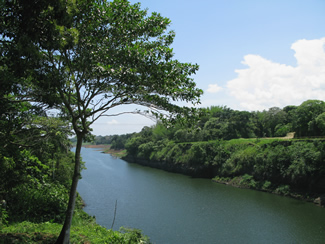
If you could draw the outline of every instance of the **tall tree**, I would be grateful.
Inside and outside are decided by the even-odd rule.
[[[322,114],[325,110],[325,102],[320,100],[308,100],[304,102],[295,110],[296,121],[294,125],[294,129],[298,135],[299,136],[318,136],[322,134],[321,128],[318,127],[319,123],[317,123],[317,117]]]
[[[61,233],[57,243],[67,243],[69,239],[69,232],[75,203],[77,183],[80,176],[80,154],[83,138],[91,131],[90,126],[101,116],[111,116],[117,114],[107,114],[110,109],[123,105],[136,104],[146,108],[131,112],[139,113],[144,112],[162,116],[162,110],[178,114],[185,112],[190,112],[189,109],[181,108],[172,102],[180,100],[196,103],[202,91],[196,88],[194,82],[189,76],[197,72],[198,66],[177,61],[172,59],[173,55],[171,45],[175,35],[173,31],[166,33],[170,20],[155,13],[148,17],[146,11],[140,9],[140,4],[131,5],[127,0],[116,0],[112,2],[105,1],[81,2],[78,7],[80,11],[77,17],[76,26],[78,33],[78,44],[70,49],[55,50],[46,53],[49,61],[62,76],[62,81],[51,85],[57,88],[57,94],[62,102],[56,106],[71,118],[72,125],[77,137],[75,168],[66,219]]]
[[[77,138],[75,157],[75,166],[68,207],[65,221],[57,243],[69,243],[71,222],[75,204],[77,186],[80,175],[80,154],[83,139],[92,132],[90,126],[101,116],[115,116],[126,112],[112,114],[111,109],[121,106],[133,104],[139,105],[137,110],[128,112],[153,115],[162,119],[188,116],[196,111],[192,108],[178,106],[175,102],[180,101],[190,102],[194,104],[198,103],[202,90],[198,89],[190,76],[198,70],[198,64],[182,63],[174,59],[171,45],[176,34],[172,31],[166,32],[171,20],[153,12],[149,17],[146,10],[140,10],[140,4],[131,5],[127,0],[115,0],[111,2],[106,0],[78,1],[53,1],[49,0],[31,1],[36,10],[27,13],[25,6],[27,1],[7,1],[4,9],[9,13],[2,35],[7,37],[2,39],[3,45],[11,44],[10,52],[18,51],[15,56],[20,64],[24,63],[23,73],[14,68],[15,64],[10,66],[16,76],[28,81],[24,95],[44,105],[58,109],[65,118],[69,119]],[[37,23],[37,28],[32,28],[31,22]],[[21,48],[26,41],[27,51]],[[7,53],[3,53],[2,57],[8,57]],[[28,23],[27,29],[21,28]],[[20,38],[22,33],[25,39]]]

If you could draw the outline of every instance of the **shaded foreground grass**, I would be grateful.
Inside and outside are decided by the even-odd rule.
[[[91,217],[81,210],[77,210],[74,216],[71,231],[71,237],[70,242],[75,244],[112,243],[150,243],[149,238],[141,234],[141,231],[136,229],[131,229],[121,228],[120,231],[114,231],[103,227],[97,224],[95,218]],[[25,221],[20,223],[14,223],[7,226],[3,226],[0,230],[0,244],[17,243],[39,243],[43,244],[54,243],[60,232],[62,225],[60,224],[47,222],[43,223],[33,223]]]

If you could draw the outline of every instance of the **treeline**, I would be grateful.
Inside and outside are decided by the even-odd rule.
[[[320,137],[325,136],[325,102],[318,100],[308,100],[297,106],[287,106],[282,109],[277,107],[273,107],[267,110],[250,112],[233,110],[224,106],[213,106],[206,109],[202,109],[201,115],[197,123],[188,125],[177,123],[172,126],[168,126],[158,123],[152,127],[144,127],[141,132],[127,135],[115,136],[107,137],[112,141],[124,142],[124,147],[128,148],[129,153],[134,154],[141,153],[140,145],[146,143],[153,143],[166,139],[177,143],[207,141],[220,139],[227,140],[241,138],[285,137],[289,132],[294,132],[295,138],[308,137]],[[100,141],[97,138],[96,143]]]
[[[160,123],[152,127],[144,127],[141,132],[134,134],[124,143],[128,153],[127,160],[151,166],[202,177],[232,178],[245,175],[246,182],[253,188],[277,190],[278,193],[283,193],[291,188],[310,192],[314,191],[325,192],[325,149],[325,144],[321,139],[305,140],[293,140],[267,139],[262,138],[283,137],[290,132],[295,132],[295,138],[308,138],[321,137],[325,135],[325,102],[317,100],[309,100],[304,102],[299,106],[287,106],[282,109],[274,107],[261,112],[236,111],[226,107],[213,107],[206,109],[196,125],[190,127],[185,125],[177,124],[171,128]],[[240,139],[238,138],[252,138],[250,139]]]
[[[128,139],[132,137],[133,133],[129,134],[118,135],[102,136],[96,136],[94,139],[94,144],[97,145],[105,144],[109,144],[111,145],[111,149],[117,149],[115,150],[124,149],[125,147],[125,145]]]
[[[282,188],[287,191],[290,189],[299,189],[305,192],[325,192],[325,142],[320,140],[301,141],[299,140],[283,140],[253,139],[249,140],[236,139],[228,141],[220,140],[205,142],[183,143],[176,143],[172,141],[162,141],[158,143],[147,142],[139,145],[137,152],[127,144],[129,154],[125,160],[172,171],[188,174],[196,177],[221,178],[228,178],[227,180],[246,175],[251,176],[249,183],[249,187],[267,190],[275,190],[280,187],[279,193],[285,193]]]
[[[101,136],[97,136],[92,139],[92,143],[97,145],[102,144],[111,144],[113,149],[125,149],[127,142],[131,151],[132,143],[139,144],[134,141],[141,141],[154,142],[163,139],[171,140],[178,143],[185,142],[191,142],[206,141],[220,139],[227,140],[239,138],[283,137],[293,131],[296,138],[305,137],[320,137],[325,136],[325,102],[318,100],[307,100],[299,106],[287,106],[282,109],[277,107],[273,107],[267,110],[250,112],[233,110],[225,106],[212,106],[209,108],[201,110],[201,116],[196,124],[185,125],[177,122],[172,126],[165,126],[158,122],[154,127],[144,127],[140,133],[136,133],[120,135]],[[75,143],[76,138],[70,140]]]
[[[129,139],[136,133],[131,133],[127,134],[117,135],[112,135],[100,136],[102,135],[96,136],[90,136],[92,137],[87,139],[89,140],[84,140],[84,142],[89,143],[92,145],[110,145],[110,148],[116,150],[125,149],[125,145],[128,139]],[[75,137],[69,139],[74,146],[76,144],[77,138]]]

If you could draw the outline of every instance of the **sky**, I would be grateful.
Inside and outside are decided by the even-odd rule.
[[[200,67],[199,71],[193,76],[198,88],[202,89],[204,93],[201,98],[201,107],[220,106],[226,106],[234,110],[261,111],[274,107],[282,108],[288,105],[298,105],[309,99],[324,100],[325,96],[325,0],[195,0],[140,0],[142,9],[148,9],[148,14],[155,11],[172,20],[169,29],[177,33],[173,44],[174,58],[182,62],[197,63]],[[145,126],[152,126],[155,122],[139,115],[125,115],[117,117],[103,117],[93,124],[93,134],[98,135],[108,135],[138,132]],[[131,0],[131,3],[140,2]]]

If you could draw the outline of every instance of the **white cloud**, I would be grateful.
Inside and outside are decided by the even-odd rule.
[[[297,67],[276,63],[257,55],[246,55],[242,63],[248,66],[248,68],[234,71],[239,75],[235,79],[228,81],[227,86],[230,95],[236,98],[240,103],[241,108],[247,110],[260,110],[267,109],[274,106],[282,107],[288,105],[300,105],[304,100],[313,99],[325,100],[325,51],[324,53],[325,38],[313,40],[299,40],[292,44],[291,48],[295,51],[295,57],[297,61]]]
[[[120,123],[116,120],[114,119],[110,121],[107,121],[107,124],[111,125],[115,125]]]
[[[222,91],[222,87],[221,87],[216,84],[209,84],[208,87],[207,92],[210,93],[216,93],[220,91],[221,89]]]

